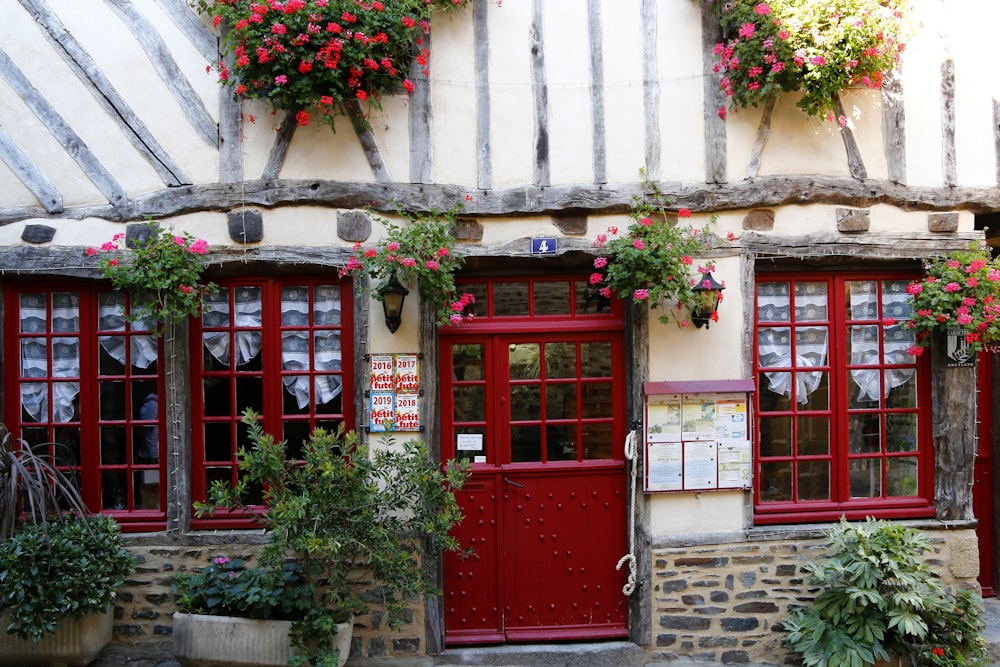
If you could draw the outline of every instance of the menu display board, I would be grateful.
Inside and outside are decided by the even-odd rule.
[[[383,432],[420,431],[422,427],[420,421],[420,389],[419,354],[381,354],[368,357],[371,364],[369,379],[369,432]]]
[[[751,488],[752,466],[750,427],[750,394],[754,387],[752,379],[734,381],[645,383],[646,403],[644,434],[645,448],[645,492],[692,491]]]

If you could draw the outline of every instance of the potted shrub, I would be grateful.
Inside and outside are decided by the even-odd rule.
[[[54,442],[32,450],[24,441],[16,439],[0,424],[0,573],[0,618],[7,633],[0,635],[0,665],[23,665],[46,664],[85,665],[93,661],[111,639],[113,617],[110,609],[117,593],[133,566],[133,559],[122,544],[117,524],[111,518],[87,513],[76,486],[56,465],[56,457],[38,452],[58,449]]]
[[[240,481],[233,488],[219,481],[210,488],[209,503],[197,506],[198,514],[210,513],[217,508],[239,509],[249,512],[270,537],[257,562],[262,576],[269,577],[271,592],[278,590],[276,573],[295,572],[294,590],[303,583],[309,603],[290,624],[293,664],[331,665],[342,664],[348,657],[334,646],[337,624],[350,623],[354,615],[368,613],[371,598],[376,597],[390,629],[402,626],[410,601],[421,595],[435,593],[429,565],[441,549],[457,549],[457,543],[448,532],[462,518],[454,494],[468,476],[466,468],[453,461],[442,468],[429,459],[424,443],[415,440],[369,452],[353,432],[314,430],[301,448],[301,460],[289,460],[285,443],[264,432],[256,414],[248,409],[243,417],[251,447],[239,450]],[[212,577],[217,600],[233,595],[242,575]],[[246,505],[251,489],[262,489],[263,507]],[[193,592],[190,578],[177,587],[183,598]],[[278,598],[288,601],[288,589],[282,588]],[[222,608],[210,606],[203,611],[212,615]],[[368,592],[360,588],[361,581],[370,582]],[[240,611],[237,604],[226,611]]]
[[[877,662],[901,658],[915,667],[926,665],[985,665],[985,642],[981,634],[984,627],[979,596],[968,590],[948,591],[931,568],[919,558],[931,547],[923,533],[896,523],[868,518],[864,523],[850,524],[844,520],[827,532],[828,555],[822,560],[812,561],[805,566],[810,584],[819,586],[815,599],[806,607],[794,610],[782,624],[787,633],[785,641],[807,667],[870,666]]]

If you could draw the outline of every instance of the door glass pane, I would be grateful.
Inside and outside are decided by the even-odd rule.
[[[119,465],[127,463],[126,454],[127,456],[125,429],[121,427],[102,426],[100,430],[101,444],[100,442],[101,465]]]
[[[262,378],[258,376],[238,376],[236,379],[236,402],[238,413],[242,414],[249,407],[259,414],[263,414],[263,399]]]
[[[580,347],[580,356],[581,362],[580,376],[585,378],[594,377],[610,377],[612,373],[612,347],[609,341],[594,341],[592,342],[581,342]]]
[[[568,315],[570,311],[570,287],[569,282],[535,282],[533,294],[535,315]]]
[[[577,378],[576,359],[576,345],[572,343],[546,343],[545,348],[545,365],[547,378]]]
[[[569,460],[577,460],[577,429],[575,424],[571,425],[550,426],[547,430],[547,459],[550,461]]]
[[[204,327],[208,328],[213,327],[224,327],[229,326],[230,322],[229,297],[229,287],[220,287],[218,291],[214,294],[207,294],[203,296],[202,322]]]
[[[757,314],[758,320],[763,322],[788,321],[790,317],[790,284],[786,282],[776,282],[772,283],[759,283],[757,287]]]
[[[124,470],[103,471],[101,475],[102,485],[102,510],[126,510],[128,497],[127,486],[126,482],[127,476]]]
[[[761,456],[767,457],[776,456],[790,456],[792,452],[792,427],[792,417],[769,417],[760,419],[760,450]]]
[[[884,373],[885,388],[889,389],[885,401],[887,408],[917,408],[916,369],[910,369],[886,369]]]
[[[829,461],[801,461],[798,465],[798,500],[825,500],[830,498],[830,486]]]
[[[231,379],[227,377],[205,377],[203,381],[203,395],[204,415],[209,416],[231,416]]]
[[[882,282],[882,302],[883,310],[882,314],[883,318],[891,318],[898,321],[911,318],[911,305],[912,303],[906,290],[909,281],[903,280],[889,280]]]
[[[510,379],[540,379],[540,346],[536,343],[518,343],[509,345],[509,355]]]
[[[486,443],[485,427],[478,426],[474,427],[461,427],[455,429],[456,438],[455,447],[455,459],[472,462],[478,457],[486,457]],[[467,437],[463,439],[464,445],[459,448],[458,441],[458,437],[461,436],[476,436],[471,438]]]
[[[583,459],[608,459],[613,458],[614,447],[612,423],[584,423],[583,428]]]
[[[514,426],[510,428],[511,448],[511,462],[536,462],[541,461],[541,426]]]
[[[547,419],[577,419],[577,386],[574,382],[570,384],[549,384],[546,388],[546,410],[545,415]]]
[[[451,348],[453,380],[463,381],[468,380],[480,380],[484,379],[483,364],[483,345],[473,345],[455,345]]]
[[[493,315],[498,316],[529,316],[528,297],[528,282],[505,282],[493,284]]]
[[[100,418],[102,421],[113,420],[124,420],[126,416],[125,385],[123,381],[103,381],[99,383],[100,401]]]
[[[335,326],[341,323],[342,310],[339,285],[316,285],[314,289],[313,320],[316,326]]]
[[[764,367],[791,367],[791,356],[790,329],[786,327],[761,328],[758,332],[758,344],[759,366]]]
[[[872,498],[881,496],[881,459],[857,459],[851,461],[849,465],[850,471],[849,482],[851,498]]]
[[[581,417],[586,418],[600,418],[613,416],[612,386],[610,382],[592,382],[583,384],[582,394]]]
[[[881,451],[881,421],[879,413],[853,413],[848,416],[849,440],[849,450],[850,454],[876,453]]]
[[[510,389],[511,394],[510,398],[511,420],[518,421],[539,420],[541,416],[541,385],[536,384],[528,385],[513,385]]]
[[[309,324],[309,289],[305,286],[287,286],[281,288],[281,326],[305,326]]]
[[[478,421],[485,421],[485,387],[481,385],[475,386],[457,386],[453,388],[453,403],[454,413],[453,417],[455,422]]]
[[[886,496],[914,496],[919,494],[918,470],[917,459],[912,457],[894,457],[886,460]]]
[[[798,428],[797,435],[797,452],[798,456],[828,455],[830,451],[830,441],[829,422],[826,417],[797,417],[797,424]]]
[[[230,423],[226,422],[211,422],[204,425],[205,444],[204,453],[204,459],[206,462],[213,461],[229,461],[232,455]]]
[[[761,485],[760,496],[762,501],[788,501],[792,499],[791,469],[792,462],[766,462],[761,464]]]
[[[854,320],[873,320],[878,319],[877,297],[876,290],[878,284],[874,281],[846,281],[845,288],[847,299],[847,318]]]
[[[79,294],[71,292],[57,292],[52,294],[52,305],[51,328],[52,332],[79,332]]]
[[[790,372],[769,372],[763,374],[761,381],[760,404],[761,410],[765,412],[774,411],[786,411],[792,409],[790,400],[792,376]]]
[[[829,406],[829,373],[825,371],[814,371],[805,373],[796,373],[797,383],[797,395],[801,408],[805,410],[827,410]]]
[[[917,413],[891,413],[886,415],[886,451],[891,452],[916,452],[918,448],[917,437]]]
[[[795,300],[796,306],[795,310],[796,320],[800,322],[809,321],[822,321],[828,319],[827,296],[827,284],[823,282],[798,282],[795,286]]]
[[[43,294],[28,293],[19,295],[19,304],[20,332],[25,333],[40,333],[46,331],[46,321],[47,317],[46,308],[46,300]]]

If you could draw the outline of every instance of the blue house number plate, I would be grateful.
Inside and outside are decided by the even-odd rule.
[[[557,244],[555,237],[537,237],[531,239],[531,254],[536,255],[552,255],[556,254]]]

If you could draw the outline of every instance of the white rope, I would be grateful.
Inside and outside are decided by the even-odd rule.
[[[630,596],[636,588],[636,572],[637,566],[635,553],[635,535],[634,522],[636,499],[637,473],[637,434],[634,429],[627,435],[625,443],[625,458],[630,466],[631,486],[628,515],[628,536],[629,548],[628,553],[617,562],[616,570],[621,570],[623,564],[628,563],[629,573],[627,583],[622,587],[622,591],[626,596]]]

